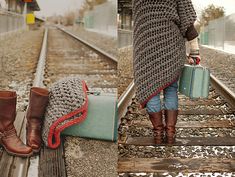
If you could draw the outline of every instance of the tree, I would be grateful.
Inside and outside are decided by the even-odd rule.
[[[225,15],[225,11],[224,7],[219,7],[221,6],[216,7],[215,5],[211,4],[212,5],[208,5],[208,7],[203,10],[202,13],[201,17],[201,21],[204,25],[208,25],[209,21],[222,17],[226,16]]]
[[[83,17],[84,16],[84,12],[90,10],[91,10],[95,7],[94,6],[105,3],[106,2],[108,1],[106,0],[85,0],[83,4],[81,10],[80,8],[79,13],[80,17]]]
[[[75,13],[76,12],[70,11],[66,13],[64,17],[64,25],[67,26],[72,26],[74,24],[76,16]]]

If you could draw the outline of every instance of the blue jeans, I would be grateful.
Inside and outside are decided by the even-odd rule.
[[[164,110],[178,110],[178,85],[177,81],[176,81],[169,86],[163,90],[164,99],[163,100],[163,105],[161,105],[160,94],[160,93],[149,100],[146,106],[147,112],[151,113],[152,112],[158,112],[162,110],[162,106]]]

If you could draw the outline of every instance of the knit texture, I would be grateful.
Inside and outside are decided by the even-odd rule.
[[[57,148],[60,143],[60,132],[67,127],[79,122],[83,121],[86,117],[86,113],[88,104],[86,92],[87,88],[84,81],[82,81],[78,78],[65,78],[53,84],[53,85],[49,90],[49,102],[45,114],[45,118],[42,133],[42,137],[45,145],[51,148]]]
[[[150,99],[155,95],[168,86],[178,78],[180,74],[186,59],[185,35],[187,30],[196,20],[196,14],[191,1],[192,0],[133,0],[133,18],[134,22],[133,37],[133,42],[134,74],[135,84],[137,89],[136,96],[141,105],[144,107],[148,101]]]

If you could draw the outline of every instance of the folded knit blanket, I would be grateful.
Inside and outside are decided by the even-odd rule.
[[[46,146],[50,148],[57,148],[60,144],[60,133],[66,128],[73,125],[84,121],[87,116],[88,104],[88,99],[86,93],[88,89],[84,81],[83,81],[78,78],[65,78],[53,84],[53,86],[49,89],[50,93],[49,94],[49,102],[45,114],[45,118],[42,130],[42,138]]]

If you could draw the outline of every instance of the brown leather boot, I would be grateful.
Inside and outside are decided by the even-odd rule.
[[[154,128],[154,134],[155,144],[159,144],[163,143],[164,133],[164,125],[162,121],[162,112],[160,111],[161,112],[152,113],[148,113],[150,118],[150,122],[151,121]]]
[[[165,110],[165,115],[166,129],[166,133],[167,143],[169,144],[173,144],[175,141],[175,126],[177,121],[178,111],[179,110]]]
[[[13,123],[14,123],[16,114],[16,103],[17,97],[15,92],[7,91],[0,91],[0,143],[9,154],[22,157],[28,157],[32,155],[33,153],[32,148],[25,145],[17,135],[16,130]]]
[[[41,128],[43,120],[43,117],[48,103],[49,91],[43,88],[36,87],[32,87],[30,91],[30,95],[29,106],[27,112],[26,119],[27,117],[27,125],[26,129],[27,131],[26,135],[27,141],[27,145],[31,147],[33,150],[36,153],[40,151],[42,139],[41,136]]]

